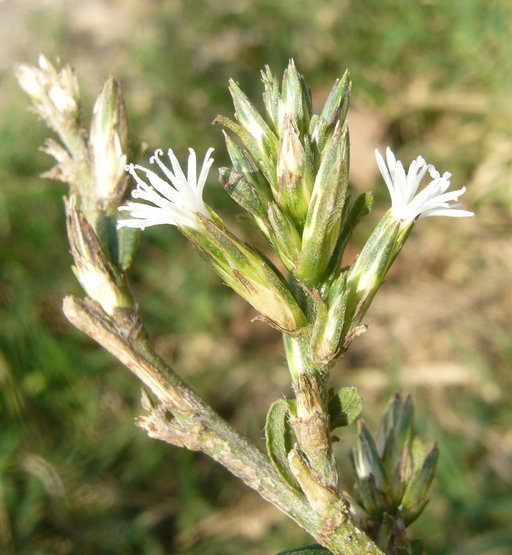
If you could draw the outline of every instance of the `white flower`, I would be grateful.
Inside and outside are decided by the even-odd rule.
[[[392,204],[391,215],[395,218],[402,221],[411,222],[418,217],[435,216],[465,217],[474,215],[473,212],[457,209],[461,204],[450,204],[451,201],[456,201],[466,191],[465,187],[452,191],[447,192],[450,186],[450,173],[446,172],[441,176],[434,166],[426,163],[424,159],[420,156],[410,164],[407,175],[401,162],[397,161],[389,146],[386,150],[386,163],[378,150],[375,151],[377,163],[390,193]],[[427,171],[432,179],[429,184],[418,193],[419,186]]]
[[[200,213],[209,218],[209,213],[202,199],[203,190],[213,159],[209,157],[214,148],[209,148],[205,156],[198,179],[196,172],[196,153],[191,147],[189,151],[187,176],[185,176],[176,157],[171,148],[167,152],[172,166],[172,170],[165,165],[160,158],[164,152],[158,148],[150,159],[150,163],[156,163],[165,175],[169,181],[164,180],[154,172],[142,166],[131,164],[125,168],[136,180],[137,186],[132,192],[131,197],[147,202],[129,202],[118,209],[129,212],[131,219],[118,220],[117,227],[131,227],[143,229],[149,226],[165,224],[198,228],[196,214]],[[145,181],[138,175],[137,171],[144,173],[149,183]]]

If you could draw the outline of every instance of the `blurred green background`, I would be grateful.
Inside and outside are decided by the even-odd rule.
[[[81,293],[71,273],[62,206],[64,185],[37,178],[53,161],[37,150],[49,132],[27,109],[28,101],[13,79],[14,63],[36,63],[38,52],[74,65],[80,81],[86,122],[95,96],[108,75],[119,77],[125,91],[134,150],[144,141],[151,150],[171,145],[183,160],[190,145],[201,152],[213,144],[217,166],[227,164],[221,132],[209,124],[218,113],[232,115],[227,79],[232,76],[261,107],[259,71],[266,63],[279,75],[292,56],[311,86],[315,105],[320,107],[334,80],[348,66],[353,78],[353,99],[349,119],[352,141],[352,186],[359,190],[375,189],[376,206],[350,247],[348,257],[355,257],[373,224],[389,205],[387,191],[377,172],[372,149],[390,144],[407,164],[420,153],[441,171],[452,171],[454,185],[469,187],[462,202],[478,214],[474,219],[427,218],[419,222],[366,317],[369,327],[332,374],[334,385],[357,385],[366,399],[364,416],[373,427],[393,391],[411,392],[415,402],[417,430],[427,442],[438,441],[441,457],[431,503],[410,532],[426,541],[426,553],[512,554],[512,340],[510,336],[512,247],[512,4],[507,0],[232,0],[147,1],[123,0],[5,0],[0,3],[0,485],[0,552],[10,553],[115,553],[270,554],[308,541],[303,532],[207,458],[148,439],[132,422],[140,412],[140,385],[123,367],[68,324],[60,310],[62,296]],[[133,290],[159,352],[237,428],[261,445],[265,412],[274,399],[291,393],[278,333],[252,320],[254,313],[225,287],[181,236],[170,228],[152,228],[144,234],[132,274]],[[248,230],[212,173],[206,198],[242,234]],[[354,444],[355,429],[344,430],[339,449],[343,484],[349,489],[351,481],[346,451]]]

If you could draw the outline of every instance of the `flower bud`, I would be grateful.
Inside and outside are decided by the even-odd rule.
[[[313,186],[313,170],[307,158],[305,150],[299,135],[299,131],[295,122],[290,116],[286,116],[282,126],[282,131],[277,160],[277,175],[279,186],[279,204],[292,218],[296,223],[298,228],[302,229],[306,218]]]
[[[279,111],[280,89],[278,80],[273,75],[269,66],[267,65],[261,72],[262,81],[264,85],[263,99],[267,115],[268,120],[272,126],[275,133],[279,135],[280,124],[279,119]]]
[[[99,303],[106,314],[113,316],[115,308],[133,308],[133,302],[124,282],[123,276],[117,273],[107,259],[101,247],[97,237],[92,227],[87,221],[81,212],[76,207],[74,197],[66,201],[67,227],[68,236],[74,261],[73,272],[89,297]]]
[[[230,287],[258,310],[267,321],[283,331],[292,332],[305,325],[306,318],[287,283],[279,272],[261,253],[245,244],[224,228],[219,218],[212,213],[212,219],[206,218],[198,213],[197,218],[200,223],[199,229],[188,228],[182,228],[182,232],[194,243],[210,262],[215,270]]]
[[[328,298],[325,303],[320,300],[317,302],[315,322],[313,328],[311,340],[311,349],[315,361],[327,364],[336,358],[340,351],[342,344],[345,315],[348,293],[346,289],[346,274],[342,274],[338,280],[332,285]]]
[[[248,152],[243,150],[230,136],[223,131],[225,139],[227,150],[235,171],[243,175],[247,182],[253,185],[263,199],[267,201],[271,200],[272,196],[268,181],[265,178]]]
[[[380,537],[379,544],[384,545],[397,534],[406,539],[405,528],[417,518],[428,502],[428,492],[434,475],[438,454],[436,446],[427,455],[421,441],[412,435],[412,419],[413,409],[410,397],[403,401],[400,395],[395,395],[381,421],[375,443],[365,424],[360,424],[360,432],[357,444],[351,456],[356,474],[356,484],[355,501],[366,513],[366,517],[362,516],[363,528],[371,528],[374,537]]]
[[[388,492],[389,488],[389,481],[378,452],[376,445],[370,432],[363,420],[358,420],[359,429],[359,433],[356,447],[354,453],[355,468],[359,479],[362,480],[372,475],[375,479],[375,486],[383,492]]]
[[[297,260],[300,254],[301,246],[301,238],[293,222],[279,206],[276,202],[268,204],[268,219],[270,226],[270,238],[275,249],[286,268],[290,271],[294,269]]]
[[[438,448],[435,445],[426,457],[414,457],[420,449],[413,444],[413,464],[412,477],[408,483],[402,498],[404,518],[404,522],[408,525],[418,518],[428,502],[428,495],[431,484],[435,474],[439,452]],[[419,441],[421,448],[423,452],[423,447]]]
[[[311,118],[312,108],[312,102],[310,93],[303,76],[297,72],[293,59],[291,59],[288,66],[283,75],[282,88],[282,92],[279,101],[279,123],[280,135],[283,135],[283,124],[288,117],[294,122],[302,137],[307,132]]]
[[[126,154],[128,145],[128,132],[125,106],[121,87],[117,81],[112,78],[108,79],[95,103],[92,116],[89,142],[91,157],[91,165],[94,182],[94,189],[96,201],[116,208],[121,203],[127,181],[125,170],[127,158]]]
[[[321,115],[310,120],[309,132],[319,152],[322,152],[324,147],[337,126],[343,127],[345,120],[350,100],[351,84],[349,73],[347,69],[341,79],[337,79],[324,106]]]
[[[277,149],[278,143],[277,138],[268,125],[237,84],[231,79],[229,87],[235,108],[235,118],[250,134],[254,139],[263,153],[270,159],[275,160],[277,153]]]
[[[265,145],[251,134],[251,132],[242,125],[226,117],[218,115],[212,123],[222,125],[238,136],[243,146],[249,157],[255,164],[268,183],[272,191],[273,196],[277,199],[278,191],[277,177],[275,170],[275,164],[277,153],[278,142],[276,137],[274,137],[276,143],[271,154],[265,149]]]
[[[260,191],[241,174],[234,170],[227,168],[219,168],[219,178],[226,191],[234,201],[250,213],[256,220],[266,219],[267,206],[268,200],[261,197]]]
[[[348,134],[338,127],[335,133],[323,152],[318,172],[315,179],[312,195],[302,236],[302,250],[293,275],[311,287],[316,287],[321,281],[338,241],[348,180],[348,162],[346,157],[348,149]]]
[[[372,233],[359,256],[348,272],[347,283],[349,294],[347,307],[345,328],[347,332],[357,326],[364,315],[393,262],[398,255],[414,224],[413,222],[405,224],[393,218],[389,210],[380,221]]]

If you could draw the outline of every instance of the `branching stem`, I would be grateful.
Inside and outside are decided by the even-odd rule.
[[[106,316],[96,303],[66,296],[63,305],[63,311],[70,322],[101,345],[132,371],[159,401],[153,405],[146,393],[145,404],[150,414],[139,419],[138,423],[148,431],[149,435],[176,445],[203,452],[214,459],[306,530],[319,542],[336,554],[382,554],[381,550],[354,524],[346,508],[322,516],[312,508],[303,494],[296,491],[285,483],[266,456],[228,424],[153,351],[142,326],[135,313],[127,309],[117,309],[113,320]]]

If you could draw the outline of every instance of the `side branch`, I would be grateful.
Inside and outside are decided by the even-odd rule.
[[[364,533],[357,528],[346,511],[328,515],[318,514],[309,504],[305,496],[292,488],[284,482],[270,462],[255,446],[230,426],[151,349],[144,330],[136,314],[129,309],[115,309],[115,321],[105,315],[97,303],[89,300],[83,301],[71,296],[63,300],[63,312],[72,324],[92,338],[124,364],[153,394],[159,401],[159,405],[154,405],[148,395],[144,394],[143,403],[150,415],[139,418],[138,423],[148,431],[149,435],[176,445],[203,452],[224,466],[247,485],[295,521],[335,554],[378,554],[382,553]]]

